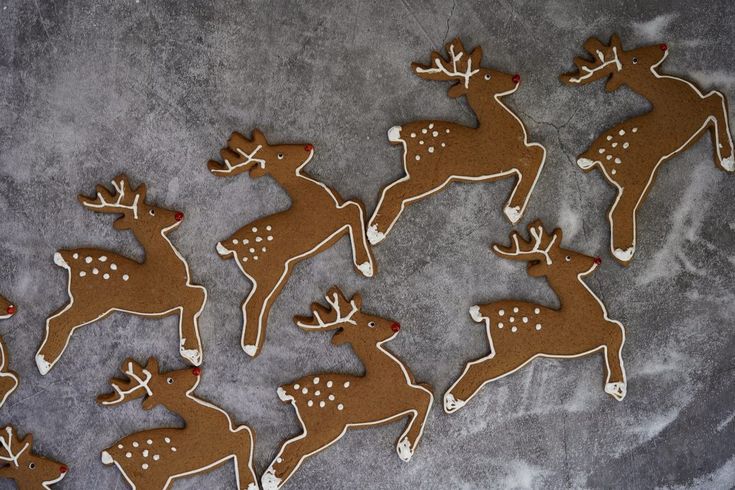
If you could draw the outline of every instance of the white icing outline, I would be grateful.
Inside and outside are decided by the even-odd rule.
[[[62,310],[48,318],[46,322],[46,335],[35,356],[37,366],[41,375],[47,374],[61,358],[68,345],[71,338],[77,329],[97,321],[113,312],[122,312],[141,316],[162,318],[177,310],[179,311],[179,338],[185,340],[182,329],[184,305],[175,307],[160,313],[145,313],[119,308],[112,308],[103,313],[92,320],[73,327],[56,359],[50,363],[39,353],[49,338],[49,321],[63,314],[74,305],[74,297],[71,290],[72,269],[65,261],[57,262],[56,257],[61,255],[57,252],[55,256],[55,263],[68,270],[67,291],[70,301]],[[199,289],[204,293],[204,300],[200,308],[193,317],[194,328],[200,349],[198,362],[185,356],[185,358],[195,366],[199,366],[203,358],[203,348],[199,332],[198,319],[206,304],[208,296],[207,290],[202,285],[191,284],[191,275],[188,263],[174,246],[166,235],[167,232],[179,226],[182,221],[178,221],[173,224],[161,230],[160,235],[166,241],[180,261],[184,264],[186,272],[186,288]],[[183,357],[183,350],[180,346],[180,353]]]
[[[396,450],[401,460],[406,461],[401,456],[399,447],[412,427],[412,423],[418,415],[418,410],[411,409],[400,413],[374,422],[353,424],[346,424],[339,436],[323,446],[301,457],[287,478],[276,482],[275,488],[281,488],[300,467],[304,460],[312,455],[322,451],[341,439],[348,429],[355,427],[366,427],[374,425],[378,425],[401,418],[412,413],[412,417],[403,432],[398,439]],[[376,348],[399,365],[403,373],[407,386],[420,389],[427,393],[430,398],[425,419],[416,438],[414,447],[418,445],[423,435],[425,424],[434,401],[433,393],[425,387],[411,382],[411,377],[404,363],[383,347],[383,344],[395,338],[399,332],[395,332],[391,337],[376,343]],[[266,476],[275,476],[272,470],[273,465],[282,455],[284,449],[289,442],[304,439],[308,433],[295,400],[292,396],[284,394],[285,398],[281,398],[284,402],[289,399],[296,413],[303,430],[302,434],[287,440],[283,443],[279,452],[261,477],[261,484],[264,490],[271,488],[270,483],[265,482]],[[326,377],[331,373],[325,374],[320,373],[313,376]],[[352,375],[357,379],[361,376]]]
[[[261,305],[258,321],[256,341],[254,345],[245,345],[245,338],[247,320],[246,307],[257,289],[257,280],[247,272],[236,250],[229,250],[220,241],[217,245],[218,252],[223,258],[233,255],[238,267],[253,285],[241,308],[243,316],[243,324],[241,338],[241,346],[247,354],[253,357],[262,349],[261,336],[263,332],[264,321],[263,317],[266,304],[270,301],[274,291],[278,290],[285,277],[289,272],[289,268],[292,262],[315,255],[314,253],[336,236],[343,233],[345,229],[349,230],[350,239],[353,257],[353,262],[361,271],[365,264],[357,265],[356,242],[355,232],[349,224],[345,224],[330,235],[317,245],[306,252],[290,258],[284,264],[284,270],[272,289]],[[337,211],[343,209],[350,205],[355,205],[359,209],[361,225],[365,226],[365,218],[362,207],[356,201],[346,200],[340,205],[339,201],[330,188],[325,184],[302,174],[301,171],[310,161],[316,151],[312,148],[305,161],[295,169],[295,175],[320,186],[328,193],[335,203]],[[366,250],[371,274],[365,277],[371,277],[374,266],[372,254],[368,241]],[[242,227],[251,225],[247,224]]]
[[[524,138],[524,144],[525,148],[537,147],[541,149],[543,153],[537,170],[535,179],[527,194],[522,207],[518,212],[515,222],[508,215],[508,210],[513,199],[517,190],[520,186],[523,177],[521,172],[516,168],[503,172],[474,177],[457,175],[450,175],[441,185],[421,194],[402,201],[399,212],[385,231],[379,232],[373,222],[380,210],[387,191],[394,186],[411,179],[406,163],[407,149],[407,140],[395,136],[396,140],[389,140],[395,142],[400,141],[403,147],[403,165],[405,176],[395,181],[384,188],[378,203],[368,225],[368,237],[372,236],[376,237],[376,241],[371,240],[371,244],[375,245],[381,241],[388,235],[408,204],[440,191],[450,183],[454,181],[483,181],[491,179],[497,179],[514,173],[519,177],[505,205],[504,213],[511,223],[516,224],[525,212],[527,205],[544,167],[547,152],[544,146],[539,143],[533,142],[529,143],[528,136],[525,126],[519,117],[500,101],[500,98],[514,93],[521,85],[517,83],[514,88],[506,92],[498,93],[493,96],[497,104],[511,115],[519,124],[522,130]],[[482,123],[476,115],[478,126],[474,128],[460,125],[455,123],[447,123],[473,130],[479,130]],[[397,125],[400,134],[402,127]],[[435,120],[431,123],[440,122]]]
[[[494,358],[496,353],[492,338],[490,321],[489,317],[479,315],[477,320],[473,315],[473,320],[479,323],[484,321],[486,325],[486,330],[490,348],[490,354],[474,361],[467,363],[462,374],[450,387],[445,393],[444,411],[448,414],[454,413],[461,408],[480,392],[485,385],[503,378],[514,373],[524,367],[535,359],[540,357],[560,359],[568,359],[582,357],[593,353],[602,349],[605,361],[607,374],[605,387],[605,391],[618,401],[622,401],[626,392],[619,398],[606,390],[610,382],[611,371],[607,357],[607,346],[603,345],[575,355],[558,355],[536,354],[514,369],[490,380],[485,381],[465,400],[455,400],[460,403],[454,410],[447,410],[446,401],[448,396],[452,396],[451,392],[464,377],[472,366]],[[622,356],[622,351],[626,338],[624,326],[619,321],[610,319],[606,307],[581,278],[596,270],[597,264],[593,264],[588,271],[577,274],[577,279],[580,283],[598,303],[603,313],[603,319],[619,326],[622,334],[622,340],[618,352],[624,388],[627,389],[627,379]],[[552,310],[558,312],[562,310]]]
[[[249,463],[249,468],[255,480],[254,480],[257,490],[257,476],[253,468],[254,439],[252,429],[246,425],[241,425],[234,429],[230,415],[222,409],[206,401],[193,396],[192,393],[197,387],[201,380],[201,376],[197,376],[197,380],[193,387],[186,392],[185,396],[199,404],[216,410],[224,414],[228,421],[230,433],[236,434],[245,429],[248,433],[251,441]],[[240,484],[240,473],[236,455],[230,455],[199,469],[170,476],[161,490],[166,490],[173,481],[181,477],[201,473],[225,463],[230,459],[234,459],[237,487],[238,489],[242,488]],[[131,490],[136,490],[136,486],[130,479],[120,464],[105,450],[101,453],[106,453],[111,457],[111,462],[115,464],[125,479],[131,486]],[[143,434],[151,430],[165,429],[167,428],[155,428],[132,433],[123,437],[123,439],[132,435]],[[173,430],[186,430],[178,428],[170,428]],[[111,447],[118,444],[118,439]]]
[[[20,382],[19,377],[11,372],[7,371],[8,367],[8,356],[5,351],[4,345],[4,341],[0,341],[0,379],[5,378],[9,378],[13,379],[15,384],[12,388],[8,390],[0,400],[0,408],[2,407],[7,399],[17,388]],[[4,317],[0,317],[0,319],[9,318],[13,316],[13,314],[9,314]]]
[[[613,211],[617,205],[624,190],[606,171],[601,161],[589,161],[585,158],[578,159],[578,166],[586,171],[598,165],[606,179],[616,187],[618,191],[615,200],[608,213],[608,220],[610,224],[610,251],[616,259],[626,263],[631,260],[637,243],[637,221],[636,216],[638,208],[652,183],[659,166],[665,161],[679,153],[688,146],[691,141],[700,137],[702,132],[712,123],[714,123],[714,139],[713,143],[720,161],[719,164],[726,168],[721,153],[717,118],[711,114],[697,131],[678,148],[672,152],[661,157],[654,167],[633,209],[633,236],[632,251],[621,251],[620,256],[613,244],[614,228],[612,217]],[[684,79],[669,75],[662,75],[656,72],[656,68],[661,65],[668,55],[669,51],[667,48],[660,60],[649,68],[656,79],[671,79],[681,81],[688,85],[701,100],[705,99],[716,94],[720,97],[730,148],[734,148],[733,141],[729,126],[729,115],[724,95],[717,90],[713,90],[705,95],[692,83]],[[631,254],[627,260],[620,259],[626,252]],[[625,124],[629,119],[619,124]],[[611,130],[617,127],[616,124]],[[731,156],[735,156],[735,151]]]

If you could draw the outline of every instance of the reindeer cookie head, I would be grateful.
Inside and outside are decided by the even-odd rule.
[[[27,434],[21,441],[16,435],[13,427],[8,426],[0,430],[0,461],[6,465],[0,468],[0,478],[14,479],[19,489],[50,489],[49,485],[61,481],[68,470],[66,466],[53,460],[37,455],[32,452],[33,439],[31,434]]]
[[[127,359],[120,368],[128,378],[127,380],[113,379],[111,383],[115,391],[112,393],[101,395],[97,398],[98,403],[105,405],[115,405],[136,399],[145,396],[142,407],[148,411],[166,400],[172,400],[190,392],[196,388],[200,379],[201,369],[196,367],[161,373],[155,358],[149,358],[145,367],[131,359]]]
[[[101,185],[96,186],[96,197],[79,196],[79,201],[87,208],[97,212],[106,213],[121,214],[122,216],[114,222],[114,228],[118,230],[133,229],[146,233],[153,233],[170,230],[177,226],[184,218],[183,213],[149,205],[145,202],[146,196],[146,184],[141,184],[135,189],[130,185],[127,177],[123,174],[115,178],[112,182],[113,190],[111,191]]]
[[[504,73],[499,71],[481,67],[482,57],[482,49],[478,46],[468,53],[458,38],[445,46],[448,57],[445,61],[438,52],[432,52],[430,65],[412,64],[412,69],[421,79],[433,80],[455,81],[448,91],[449,97],[458,97],[473,92],[505,95],[514,92],[520,82],[520,76]]]
[[[591,61],[583,58],[575,58],[574,62],[578,69],[577,73],[568,73],[561,76],[561,80],[566,84],[573,85],[587,84],[605,78],[609,78],[605,89],[610,92],[615,90],[628,80],[649,75],[651,68],[661,63],[667,54],[667,44],[658,44],[639,48],[624,52],[618,35],[613,35],[608,46],[595,38],[588,39],[583,46],[593,58]]]
[[[257,178],[267,174],[294,173],[297,168],[309,161],[315,151],[311,144],[291,144],[269,145],[263,133],[257,129],[253,129],[251,141],[238,132],[234,132],[228,141],[228,146],[219,151],[224,164],[213,160],[208,161],[208,168],[216,176],[236,175],[246,171],[250,171],[250,178]]]
[[[336,345],[347,343],[355,345],[364,344],[369,346],[388,341],[395,337],[400,329],[400,324],[394,321],[363,313],[360,310],[362,303],[360,295],[356,293],[349,301],[337,287],[332,287],[328,292],[325,298],[329,306],[329,308],[315,302],[311,306],[313,317],[298,316],[293,319],[299,327],[307,331],[324,331],[337,330],[331,341]]]
[[[0,319],[5,319],[9,318],[15,314],[17,310],[16,306],[8,300],[2,296],[0,296]]]
[[[493,245],[493,250],[498,256],[512,260],[528,261],[527,274],[536,277],[557,274],[563,275],[568,274],[576,275],[591,273],[601,262],[601,258],[588,256],[575,251],[561,248],[562,232],[558,227],[551,234],[545,233],[541,221],[535,221],[528,226],[530,240],[526,241],[521,238],[517,232],[512,232],[510,236],[512,242],[510,246]]]

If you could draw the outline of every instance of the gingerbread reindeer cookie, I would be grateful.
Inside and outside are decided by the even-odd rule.
[[[624,84],[650,101],[652,108],[649,112],[629,119],[603,132],[577,160],[579,167],[586,171],[598,166],[606,178],[617,190],[617,196],[608,214],[611,230],[611,252],[619,263],[627,265],[632,258],[636,248],[636,214],[651,187],[660,165],[693,145],[709,129],[714,139],[714,156],[717,166],[728,172],[735,171],[735,161],[733,157],[733,142],[729,127],[726,99],[720,92],[712,91],[705,95],[692,83],[683,79],[658,73],[658,69],[669,52],[665,43],[624,51],[617,35],[613,35],[608,46],[595,38],[589,38],[583,47],[593,56],[592,61],[576,57],[577,72],[560,76],[567,85],[581,85],[607,78],[606,89],[609,93]]]
[[[447,94],[453,98],[465,96],[478,121],[475,128],[439,120],[419,121],[391,128],[388,133],[390,143],[403,145],[403,160],[405,176],[384,188],[377,207],[369,223],[368,238],[372,244],[377,244],[385,238],[406,206],[440,190],[453,181],[466,182],[487,182],[517,175],[518,180],[505,208],[505,214],[513,224],[521,218],[544,164],[546,152],[542,145],[528,142],[526,130],[521,120],[499,100],[513,93],[519,88],[520,77],[482,67],[482,49],[478,46],[471,52],[466,51],[459,38],[446,45],[447,59],[433,51],[430,65],[412,64],[412,70],[422,79],[454,82]]]
[[[530,240],[524,241],[516,231],[511,234],[511,245],[507,247],[495,245],[493,249],[498,256],[509,259],[528,262],[527,273],[533,277],[544,276],[558,297],[561,305],[558,310],[541,305],[514,300],[501,301],[472,307],[469,312],[474,321],[485,324],[491,351],[487,356],[467,364],[462,375],[445,394],[444,407],[448,414],[461,408],[486,384],[515,372],[537,357],[570,358],[584,356],[602,350],[606,364],[605,392],[622,401],[626,392],[626,378],[621,355],[625,334],[622,324],[608,318],[605,306],[583,281],[583,277],[593,272],[601,260],[561,247],[562,231],[558,228],[550,234],[545,232],[541,223],[537,221],[529,225]]]
[[[0,477],[14,480],[19,490],[39,490],[43,489],[50,490],[50,485],[58,482],[63,479],[68,470],[67,466],[32,452],[33,436],[28,433],[21,441],[12,426],[7,426],[0,430],[0,464],[4,464],[0,468]]]
[[[1,336],[0,339],[0,407],[2,407],[10,394],[16,389],[19,383],[19,379],[17,373],[8,369],[9,363],[9,356],[7,347]],[[16,313],[16,307],[5,298],[0,295],[0,319],[8,319]]]
[[[365,276],[371,278],[375,271],[373,256],[365,234],[365,210],[361,201],[343,200],[336,191],[313,179],[302,170],[315,154],[312,144],[292,144],[270,145],[260,130],[254,129],[251,141],[235,131],[229,139],[227,147],[219,151],[224,163],[210,161],[208,167],[215,176],[233,176],[247,171],[253,179],[269,174],[288,192],[292,203],[289,209],[257,220],[246,225],[215,247],[222,258],[233,258],[240,269],[253,284],[249,294],[242,304],[243,322],[242,347],[249,356],[257,356],[263,347],[268,317],[272,305],[285,285],[296,264],[329,248],[343,236],[349,234],[351,242],[355,269]]]
[[[126,436],[102,452],[101,459],[105,465],[115,464],[133,489],[167,489],[177,479],[211,470],[233,459],[235,467],[238,490],[254,490],[258,488],[252,465],[252,457],[254,442],[254,432],[246,425],[234,427],[228,414],[221,409],[197,397],[192,394],[200,381],[201,369],[197,367],[160,373],[156,359],[150,358],[145,367],[130,359],[122,364],[121,369],[128,380],[112,379],[111,384],[115,391],[98,397],[98,403],[105,406],[113,406],[143,397],[143,409],[149,410],[160,404],[181,417],[185,424],[185,428],[162,428],[143,431]]]
[[[409,369],[382,345],[399,334],[400,325],[393,321],[361,312],[361,297],[357,294],[348,300],[338,288],[334,287],[325,295],[329,308],[316,303],[312,305],[313,317],[295,317],[297,325],[307,331],[337,331],[331,339],[334,345],[349,343],[365,368],[365,376],[326,373],[310,375],[278,388],[278,395],[281,400],[292,404],[302,425],[303,433],[287,441],[262,478],[262,487],[267,490],[280,488],[307,457],[324,449],[340,439],[348,429],[387,423],[409,416],[409,423],[399,438],[396,447],[398,455],[404,462],[410,460],[422,435],[427,416],[433,400],[432,392],[428,385],[416,383]]]
[[[123,215],[112,224],[116,230],[131,230],[146,252],[145,262],[141,263],[109,251],[86,248],[59,251],[54,257],[54,262],[68,271],[68,294],[71,302],[47,320],[45,338],[36,356],[36,363],[41,374],[46,374],[56,363],[65,349],[73,332],[78,328],[103,318],[116,311],[152,317],[160,317],[179,314],[180,354],[194,365],[200,365],[202,358],[202,349],[198,328],[198,319],[205,305],[207,294],[204,287],[192,284],[188,264],[168,238],[168,233],[179,225],[184,218],[184,214],[146,203],[146,184],[133,188],[124,174],[112,180],[112,190],[98,185],[95,197],[78,196],[83,207],[96,212]]]

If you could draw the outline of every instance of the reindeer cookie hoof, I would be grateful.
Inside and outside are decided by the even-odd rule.
[[[220,242],[218,242],[216,246],[216,249],[218,253],[221,257],[227,257],[232,254],[232,251],[228,249]]]
[[[369,242],[373,245],[380,243],[385,237],[384,233],[378,231],[376,225],[371,225],[367,230],[367,235]]]
[[[49,372],[51,368],[51,364],[46,361],[43,355],[38,354],[35,359],[36,361],[37,367],[41,375],[45,375]]]
[[[397,444],[397,452],[400,459],[405,462],[409,462],[413,455],[413,451],[410,443],[407,437],[405,437]]]
[[[731,172],[735,171],[735,157],[731,155],[732,156],[723,159],[721,163],[722,166],[726,171]]]
[[[248,485],[247,490],[258,490],[258,487],[256,483],[252,482]]]
[[[200,365],[202,361],[202,355],[200,351],[196,349],[184,349],[183,346],[180,350],[181,356],[188,360],[192,364],[196,366]]]
[[[470,306],[469,313],[472,319],[476,322],[480,323],[484,321],[484,317],[482,315],[480,311],[480,307],[477,305],[475,305],[471,307]]]
[[[446,413],[452,413],[458,410],[463,407],[467,403],[464,401],[455,399],[455,397],[450,393],[446,393],[444,399],[444,408]]]
[[[64,268],[69,269],[69,267],[66,261],[65,261],[60,253],[56,252],[54,255],[54,263],[58,266]]]
[[[101,456],[101,462],[106,465],[109,465],[114,463],[114,461],[111,455],[106,451],[102,451]]]
[[[280,386],[277,390],[277,394],[280,400],[284,402],[288,402],[294,399],[293,398],[293,397],[287,394],[285,390],[281,387]]]
[[[580,158],[577,160],[577,164],[581,169],[585,170],[589,169],[597,163],[597,162],[587,158]]]
[[[401,130],[401,126],[395,126],[391,128],[390,128],[388,132],[388,138],[390,142],[398,143],[399,142],[403,141],[400,136]]]
[[[514,224],[518,222],[521,217],[520,206],[511,207],[509,206],[504,209],[504,212],[509,220]]]
[[[277,490],[281,483],[281,479],[276,477],[272,468],[269,468],[264,474],[261,479],[262,490]]]
[[[626,262],[631,260],[634,253],[634,247],[631,247],[625,250],[617,248],[613,251],[614,256],[619,260]]]
[[[245,345],[244,344],[243,349],[248,356],[255,357],[257,354],[257,346],[253,345]]]
[[[613,383],[607,383],[605,387],[605,392],[609,394],[619,401],[623,400],[626,394],[626,383],[622,382],[617,382]]]
[[[364,262],[358,266],[358,268],[362,274],[366,277],[372,277],[373,275],[373,268],[371,263],[369,262]]]

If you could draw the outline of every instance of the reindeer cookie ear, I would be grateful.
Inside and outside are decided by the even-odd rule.
[[[456,98],[465,95],[467,91],[464,86],[460,83],[456,83],[450,87],[447,92],[448,96],[452,98]]]
[[[120,231],[127,230],[131,228],[131,225],[130,220],[127,215],[124,215],[114,221],[113,224],[113,228],[116,230]]]
[[[268,144],[263,132],[255,127],[252,132],[252,140],[253,142],[264,146]]]

